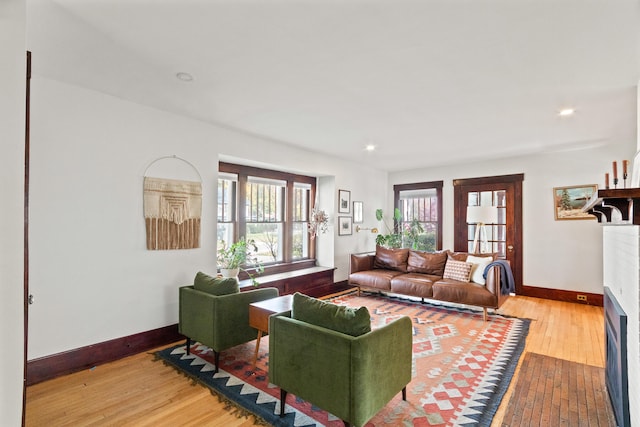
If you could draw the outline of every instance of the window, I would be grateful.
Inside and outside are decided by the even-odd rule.
[[[429,182],[410,184],[394,185],[394,191],[395,207],[401,210],[402,221],[395,226],[405,230],[422,228],[423,232],[415,236],[404,236],[403,246],[428,251],[440,250],[442,246],[442,181]]]
[[[311,200],[314,199],[316,179],[311,177],[264,169],[226,163],[219,163],[218,196],[218,240],[233,242],[243,236],[256,242],[259,262],[269,271],[269,266],[275,267],[312,259],[315,255],[313,246],[307,233]],[[275,271],[285,271],[291,268],[270,268]]]

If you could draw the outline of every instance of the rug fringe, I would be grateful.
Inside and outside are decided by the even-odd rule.
[[[153,356],[153,362],[161,361],[166,366],[173,368],[173,370],[190,380],[192,386],[200,386],[209,390],[212,395],[217,397],[219,402],[223,404],[224,410],[237,417],[246,419],[251,418],[255,424],[263,426],[272,426],[266,420],[247,410],[232,400],[214,390],[196,377],[180,369],[166,360],[162,359],[157,353],[151,353]]]

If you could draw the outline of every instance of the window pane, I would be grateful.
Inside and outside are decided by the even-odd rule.
[[[233,223],[224,223],[218,222],[217,227],[217,237],[218,241],[223,241],[228,244],[233,242],[234,228]]]
[[[308,222],[297,222],[293,224],[292,249],[292,253],[293,259],[300,259],[309,257],[309,243]]]
[[[245,204],[247,222],[283,222],[283,216],[284,186],[263,183],[247,182],[247,192]]]
[[[247,237],[254,240],[258,249],[257,258],[262,264],[266,264],[283,261],[282,245],[282,224],[276,223],[247,223]]]
[[[230,179],[218,179],[218,186],[217,196],[218,200],[218,213],[217,217],[219,222],[230,222],[235,220],[235,211],[234,206],[236,182]]]

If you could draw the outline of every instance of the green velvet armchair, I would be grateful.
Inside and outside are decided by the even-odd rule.
[[[343,420],[346,425],[362,426],[384,407],[398,393],[402,391],[402,398],[406,401],[406,385],[411,381],[412,349],[412,325],[409,317],[401,317],[382,327],[356,337],[293,319],[287,314],[271,316],[269,340],[269,381],[281,388],[280,416],[284,415],[286,396],[290,392]]]
[[[179,287],[179,332],[186,337],[187,354],[189,354],[191,341],[196,341],[211,348],[214,352],[215,362],[215,372],[218,372],[220,352],[227,349],[257,338],[257,330],[249,326],[249,304],[255,302],[278,297],[278,288],[263,288],[217,296],[194,288],[194,286]]]

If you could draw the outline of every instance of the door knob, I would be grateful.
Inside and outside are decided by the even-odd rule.
[[[509,245],[508,244],[507,249],[509,252],[513,252],[514,247],[513,245]]]

